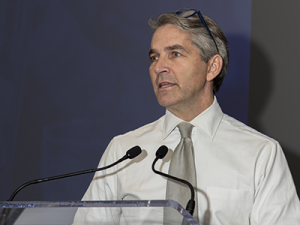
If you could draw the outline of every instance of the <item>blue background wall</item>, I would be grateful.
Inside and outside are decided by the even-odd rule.
[[[147,23],[149,17],[155,17],[164,12],[172,12],[184,7],[200,9],[202,13],[214,18],[223,30],[230,44],[230,69],[217,96],[224,112],[246,123],[248,119],[248,103],[251,23],[251,0],[236,1],[232,0],[224,1],[220,0],[202,1],[191,0],[141,1],[136,0],[124,1],[100,1],[0,1],[0,154],[0,200],[6,200],[15,188],[29,180],[96,167],[103,152],[113,136],[123,133],[155,120],[161,116],[165,110],[157,104],[148,73],[149,62],[148,54],[152,32]],[[33,186],[23,190],[15,200],[80,200],[93,176],[92,174]]]

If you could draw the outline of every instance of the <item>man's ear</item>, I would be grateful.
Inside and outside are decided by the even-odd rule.
[[[219,54],[215,54],[208,62],[208,70],[206,79],[207,81],[211,81],[217,76],[218,76],[222,69],[223,64],[223,60],[221,56]]]

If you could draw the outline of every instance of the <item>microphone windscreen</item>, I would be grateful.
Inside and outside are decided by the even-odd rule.
[[[168,148],[164,145],[163,145],[157,150],[156,155],[156,157],[160,158],[160,159],[164,158],[168,151]]]
[[[141,148],[138,146],[134,146],[136,147],[133,147],[126,152],[127,157],[131,159],[135,158],[137,156],[142,152]]]

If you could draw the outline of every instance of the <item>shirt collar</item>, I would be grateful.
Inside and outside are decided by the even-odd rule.
[[[211,139],[213,139],[216,132],[222,119],[223,115],[223,113],[217,101],[216,97],[214,97],[214,100],[211,106],[201,113],[191,121],[189,122],[193,125],[201,130]],[[165,139],[175,128],[179,123],[183,121],[183,120],[177,117],[167,110],[166,111],[163,130],[163,139]]]

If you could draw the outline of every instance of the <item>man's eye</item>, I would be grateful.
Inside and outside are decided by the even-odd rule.
[[[151,56],[150,59],[151,62],[153,62],[157,60],[159,58],[156,56]]]
[[[178,57],[182,55],[178,52],[174,52],[172,53],[174,57]]]

